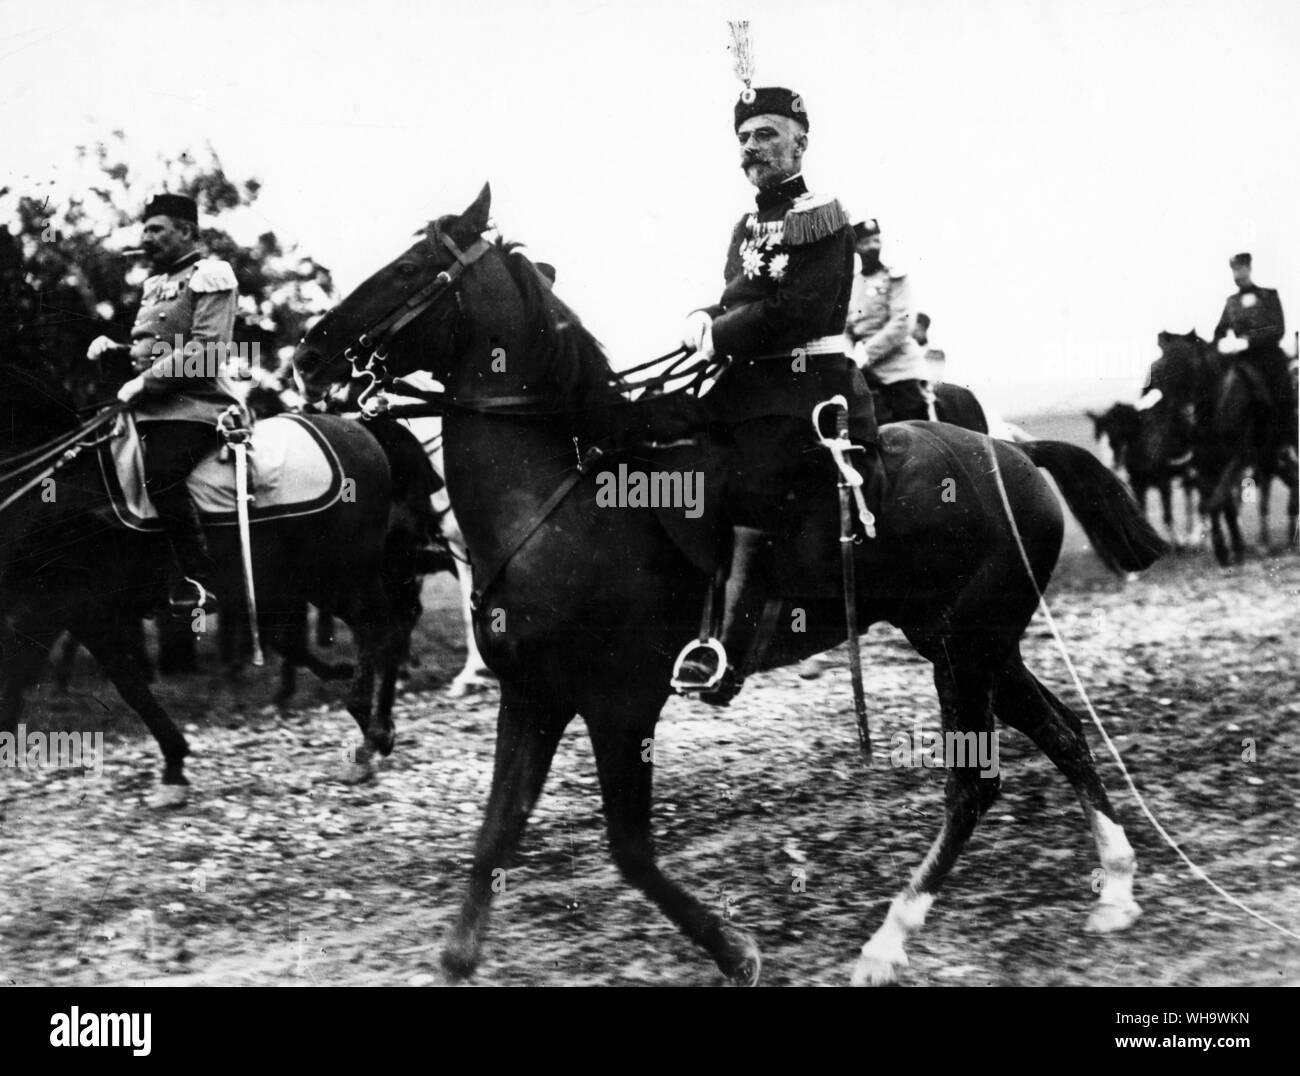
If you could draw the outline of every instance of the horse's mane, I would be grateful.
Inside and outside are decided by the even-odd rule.
[[[621,380],[611,367],[602,345],[583,325],[577,314],[555,294],[546,278],[519,248],[521,244],[498,239],[497,246],[505,256],[505,263],[520,292],[524,307],[524,316],[529,331],[540,343],[543,359],[563,400],[578,409],[597,409],[624,402],[618,390]]]

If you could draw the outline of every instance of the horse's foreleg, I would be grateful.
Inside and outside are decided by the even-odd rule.
[[[493,778],[485,815],[476,842],[468,889],[457,920],[446,939],[442,956],[443,967],[454,977],[468,977],[476,968],[493,895],[508,885],[508,867],[543,785],[560,738],[573,714],[572,709],[526,694],[507,683],[503,685],[498,721]]]
[[[1083,734],[1083,728],[1078,716],[1028,672],[1018,652],[1008,663],[995,691],[994,705],[998,718],[1027,735],[1068,779],[1079,798],[1098,849],[1102,870],[1095,880],[1100,897],[1087,922],[1087,929],[1100,933],[1126,929],[1142,912],[1132,894],[1137,860],[1110,803]]]
[[[1183,485],[1184,505],[1184,515],[1186,530],[1186,536],[1185,543],[1188,548],[1199,548],[1204,536],[1204,523],[1196,501],[1196,492],[1194,486],[1190,482],[1184,481]]]
[[[734,927],[663,874],[656,860],[651,827],[654,728],[666,696],[658,687],[641,690],[640,694],[599,701],[585,712],[598,769],[612,855],[623,877],[643,893],[697,945],[706,950],[729,980],[745,985],[757,984],[762,963],[758,946],[748,934]]]
[[[900,969],[909,963],[904,947],[909,935],[921,929],[936,893],[960,854],[980,818],[997,797],[1000,785],[991,702],[993,674],[983,654],[963,653],[956,639],[952,637],[922,651],[934,661],[934,679],[940,700],[948,776],[945,786],[945,817],[939,833],[920,865],[914,870],[905,888],[894,898],[884,922],[863,947],[850,979],[855,986],[895,983]],[[962,744],[959,766],[956,747]]]
[[[1258,540],[1260,549],[1271,556],[1276,552],[1271,539],[1269,524],[1269,516],[1271,504],[1272,475],[1257,469],[1254,478],[1255,495],[1258,502],[1259,530]]]
[[[164,756],[164,773],[156,804],[160,806],[179,806],[185,802],[188,783],[183,771],[183,761],[190,752],[185,738],[169,716],[154,697],[135,659],[129,649],[129,638],[122,627],[97,621],[93,627],[78,628],[76,635],[100,665],[115,686],[123,700],[137,712],[157,741]]]
[[[1159,484],[1158,489],[1161,504],[1162,518],[1167,538],[1174,549],[1179,548],[1179,539],[1174,522],[1172,492],[1171,482],[1166,479]]]

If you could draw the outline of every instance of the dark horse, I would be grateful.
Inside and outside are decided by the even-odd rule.
[[[131,646],[138,621],[160,605],[169,555],[163,536],[126,529],[114,517],[95,448],[87,448],[51,477],[55,496],[47,499],[37,485],[0,512],[0,610],[3,614],[3,667],[0,671],[0,729],[15,729],[25,688],[38,677],[55,637],[66,629],[86,647],[157,739],[165,760],[158,804],[177,804],[185,800],[187,741],[153,696]],[[374,752],[388,754],[394,743],[391,709],[397,663],[405,645],[401,634],[413,626],[408,572],[411,519],[428,509],[427,492],[410,505],[394,500],[393,466],[380,443],[358,423],[330,416],[310,419],[336,453],[354,492],[316,514],[254,522],[252,540],[260,623],[264,638],[290,661],[311,666],[313,659],[301,648],[303,603],[324,604],[344,618],[356,636],[359,659],[347,706],[365,735],[353,765],[366,769]],[[21,470],[37,448],[65,436],[77,437],[78,414],[64,393],[28,372],[0,365],[0,500],[8,499],[33,477],[32,469]],[[209,541],[228,594],[238,594],[240,557],[236,527],[209,527]],[[412,459],[425,461],[417,441]]]
[[[1238,500],[1244,476],[1250,471],[1259,501],[1260,545],[1269,552],[1276,552],[1268,529],[1272,481],[1276,476],[1289,488],[1287,546],[1294,548],[1297,542],[1297,516],[1300,511],[1300,484],[1295,457],[1279,458],[1273,447],[1265,444],[1264,387],[1245,359],[1220,356],[1212,345],[1193,332],[1182,334],[1161,332],[1158,339],[1171,406],[1194,406],[1193,465],[1200,495],[1202,514],[1207,515],[1214,554],[1222,566],[1243,561],[1245,549],[1238,521]],[[1230,549],[1221,528],[1225,522],[1228,532]]]
[[[756,982],[761,962],[755,942],[664,875],[656,861],[650,827],[652,769],[644,753],[668,694],[672,657],[697,629],[709,569],[689,554],[691,525],[714,534],[724,525],[712,512],[685,522],[681,510],[599,508],[595,467],[575,468],[575,450],[590,461],[594,445],[618,454],[619,435],[646,422],[623,397],[601,349],[520,252],[486,236],[490,196],[487,186],[466,212],[433,221],[414,245],[359,287],[309,332],[295,355],[300,385],[310,400],[319,398],[382,345],[390,375],[428,368],[446,387],[444,430],[448,488],[476,570],[478,641],[501,686],[493,783],[473,858],[468,893],[441,957],[450,974],[469,975],[478,961],[497,870],[510,863],[566,725],[580,713],[590,728],[613,856],[619,870],[737,982]],[[885,496],[876,513],[879,536],[858,545],[859,623],[893,622],[932,663],[946,732],[994,735],[994,713],[1036,742],[1068,777],[1081,800],[1108,879],[1089,923],[1096,930],[1121,930],[1140,913],[1131,891],[1136,860],[1094,768],[1079,719],[1024,668],[1018,645],[1058,556],[1064,530],[1059,502],[1034,464],[1049,468],[1104,558],[1119,569],[1144,569],[1165,549],[1119,481],[1085,450],[1045,440],[1021,448],[946,424],[906,422],[881,429]],[[830,647],[844,637],[836,500],[830,476],[793,518],[780,591],[805,609],[807,632],[777,631],[765,667],[785,664]],[[936,891],[998,790],[997,779],[980,778],[973,763],[949,770],[942,831],[857,962],[855,983],[891,982],[905,961],[904,939],[921,926]],[[673,471],[707,466],[706,448],[666,447],[654,436],[624,449],[632,461]],[[399,334],[379,330],[405,310],[414,314]]]
[[[1125,475],[1139,505],[1145,513],[1149,493],[1153,488],[1158,492],[1166,538],[1176,548],[1192,543],[1196,516],[1193,492],[1195,482],[1191,446],[1180,443],[1175,430],[1174,405],[1162,398],[1154,405],[1140,409],[1131,404],[1117,402],[1101,414],[1086,411],[1093,424],[1095,440],[1100,443],[1105,438],[1115,471]],[[1182,484],[1185,496],[1187,538],[1180,538],[1175,525],[1173,511],[1173,486],[1176,481]]]

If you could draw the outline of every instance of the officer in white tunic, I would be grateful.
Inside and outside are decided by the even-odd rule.
[[[882,263],[880,228],[874,218],[854,224],[855,249],[861,261],[861,270],[854,277],[845,330],[854,360],[863,371],[874,398],[877,423],[930,418],[927,400],[925,354],[912,335],[914,329],[910,285],[904,272]]]
[[[222,373],[233,331],[237,305],[237,282],[230,264],[198,251],[197,205],[191,197],[163,193],[146,206],[141,246],[156,271],[145,283],[129,349],[137,375],[122,386],[117,397],[133,411],[143,445],[146,488],[164,526],[179,568],[179,579],[168,598],[175,615],[186,616],[196,607],[212,611],[216,604],[210,588],[213,567],[196,509],[187,487],[187,477],[200,460],[220,444],[215,421],[237,399],[232,384]],[[96,359],[121,345],[102,335],[89,345],[88,358]]]

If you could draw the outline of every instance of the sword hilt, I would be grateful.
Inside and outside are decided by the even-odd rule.
[[[861,448],[852,444],[848,435],[849,424],[848,401],[841,393],[814,406],[812,419],[819,443],[830,452],[839,473],[841,488],[852,489],[858,510],[858,515],[867,537],[876,537],[874,516],[867,507],[863,493],[864,479],[861,473],[847,460],[846,453]],[[835,438],[828,438],[822,432],[820,421],[823,409],[829,406],[839,407],[836,417],[837,432]]]

